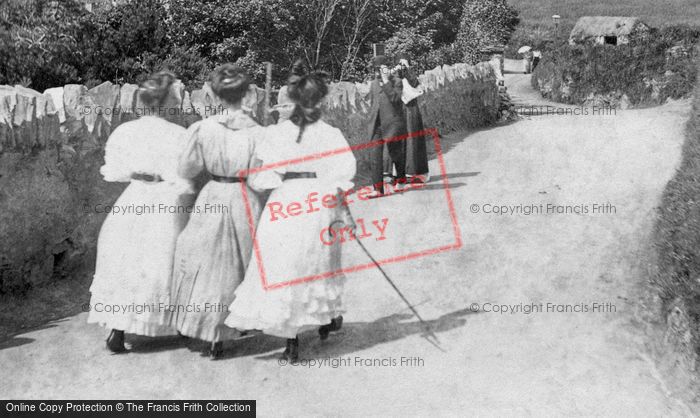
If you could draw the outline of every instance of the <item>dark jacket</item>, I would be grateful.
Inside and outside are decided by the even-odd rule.
[[[376,79],[372,81],[370,88],[371,105],[369,115],[368,138],[372,140],[378,119],[381,126],[382,138],[383,139],[406,134],[406,121],[401,96],[403,88],[401,78],[390,77],[387,83],[380,85],[380,80]]]

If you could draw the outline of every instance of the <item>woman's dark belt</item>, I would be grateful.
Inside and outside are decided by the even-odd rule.
[[[212,180],[217,182],[224,183],[236,183],[241,182],[247,180],[243,177],[234,177],[220,176],[212,174],[211,173],[212,179]]]
[[[138,180],[146,182],[162,182],[163,180],[160,176],[155,174],[137,173],[132,173],[131,178],[135,180]]]
[[[315,172],[287,172],[284,176],[284,180],[299,179],[308,179],[315,178],[317,177]]]

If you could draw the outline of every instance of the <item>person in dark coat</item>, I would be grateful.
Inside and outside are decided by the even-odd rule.
[[[418,182],[427,182],[429,172],[426,139],[424,135],[407,138],[405,148],[406,148],[405,159],[405,172],[409,179],[409,183]],[[423,131],[424,127],[421,114],[418,103],[418,97],[403,105],[407,127],[407,133]],[[406,57],[400,57],[400,68],[397,74],[399,79],[406,79],[410,85],[415,88],[419,86],[419,81],[412,68],[410,68],[409,63]]]
[[[377,77],[371,82],[370,89],[371,102],[368,135],[371,141],[376,141],[388,139],[406,134],[406,120],[401,99],[402,89],[402,80],[394,76],[388,66],[389,62],[385,56],[376,56],[373,62],[374,66],[378,71]],[[378,196],[384,193],[383,180],[383,154],[384,146],[378,145],[370,148],[370,167],[372,183]],[[405,182],[405,140],[386,143],[388,153],[396,166],[397,180]]]

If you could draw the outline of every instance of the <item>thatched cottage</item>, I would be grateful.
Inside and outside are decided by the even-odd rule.
[[[580,18],[572,30],[569,39],[569,44],[575,44],[588,43],[614,45],[624,44],[628,43],[631,36],[641,34],[648,33],[650,27],[638,18],[634,17],[592,16],[586,16]]]

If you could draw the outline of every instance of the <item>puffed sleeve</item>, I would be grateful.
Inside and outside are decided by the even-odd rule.
[[[177,172],[179,176],[188,179],[194,178],[201,172],[204,170],[204,158],[200,138],[201,122],[198,122],[189,127],[185,133],[185,137],[183,140],[186,144],[180,157]]]
[[[105,146],[105,164],[99,169],[105,181],[112,182],[130,182],[133,171],[132,161],[133,162],[132,152],[130,145],[130,133],[127,125],[123,125],[116,128],[109,138]]]
[[[341,151],[336,154],[329,157],[325,157],[319,160],[323,162],[323,176],[331,185],[333,190],[339,188],[343,190],[348,190],[354,187],[352,180],[356,173],[356,161],[353,152],[344,136],[340,130],[336,128],[331,129],[328,140],[333,144],[333,151]]]
[[[163,179],[172,185],[181,193],[189,194],[194,193],[194,186],[192,181],[182,177],[178,173],[179,159],[182,155],[184,147],[181,141],[186,132],[186,130],[178,126],[173,130],[173,134],[168,136],[169,140],[163,143],[161,147],[160,159],[161,167],[159,173]]]
[[[262,167],[263,169],[250,174],[247,181],[249,186],[257,191],[273,189],[281,186],[283,182],[283,177],[287,167],[282,166],[274,168],[263,168],[277,162],[284,161],[284,156],[282,144],[277,144],[275,132],[278,125],[273,125],[269,127],[261,127],[250,129],[254,139],[254,151],[251,160],[251,169],[258,169]]]

